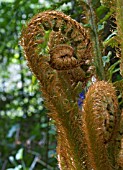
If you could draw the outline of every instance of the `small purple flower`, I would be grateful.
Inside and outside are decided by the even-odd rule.
[[[85,90],[84,90],[79,94],[78,103],[79,108],[82,108],[83,101],[85,98]]]
[[[85,90],[83,90],[79,95],[79,96],[83,101],[85,98]]]

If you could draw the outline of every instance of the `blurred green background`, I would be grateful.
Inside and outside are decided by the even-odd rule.
[[[56,9],[64,12],[79,20],[78,16],[81,11],[74,0],[71,1],[49,0],[0,0],[0,77],[1,75],[0,82],[0,170],[57,170],[58,166],[56,152],[56,131],[52,121],[47,115],[47,111],[43,104],[44,103],[38,82],[32,74],[28,67],[24,58],[23,52],[21,46],[19,45],[19,41],[21,34],[22,29],[25,23],[30,20],[32,16],[42,11],[52,9]]]

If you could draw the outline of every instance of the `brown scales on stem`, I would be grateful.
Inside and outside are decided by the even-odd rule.
[[[80,124],[76,122],[78,118],[80,121],[80,114],[78,111],[78,107],[76,102],[76,98],[74,88],[79,81],[88,81],[85,78],[85,71],[82,69],[83,65],[87,68],[89,67],[86,63],[87,59],[91,61],[91,44],[88,35],[87,31],[78,23],[74,20],[62,13],[57,11],[47,11],[34,16],[32,19],[23,30],[22,34],[21,43],[24,49],[26,58],[29,66],[33,72],[40,81],[41,87],[42,92],[45,99],[47,108],[49,108],[50,112],[51,112],[50,116],[55,120],[58,132],[58,147],[59,159],[64,161],[63,162],[59,162],[64,170],[63,165],[69,169],[77,170],[82,169],[86,169],[86,164],[82,164],[84,163],[86,158],[85,157],[82,146],[82,141],[79,137],[83,135],[79,128]],[[61,139],[64,140],[64,150],[61,144]],[[75,151],[80,150],[77,152]]]
[[[34,16],[23,30],[21,40],[21,45],[23,46],[26,58],[29,66],[40,82],[43,95],[45,99],[45,103],[50,112],[49,116],[54,119],[57,129],[57,134],[58,144],[57,151],[60,170],[88,170],[92,169],[97,170],[103,170],[103,165],[108,170],[113,169],[111,163],[115,158],[111,156],[115,151],[111,149],[116,135],[117,115],[118,109],[117,99],[115,95],[115,91],[111,84],[109,84],[103,81],[98,82],[88,90],[84,104],[83,113],[79,109],[76,100],[79,91],[82,86],[84,87],[88,79],[93,74],[87,74],[89,69],[89,63],[92,59],[92,47],[88,33],[79,23],[62,13],[57,11],[46,11]],[[76,85],[80,82],[80,86],[76,86]],[[102,89],[106,89],[105,93]],[[98,148],[95,148],[96,144]]]
[[[113,144],[114,146],[115,142],[117,130],[118,116],[117,118],[118,108],[118,103],[115,91],[112,85],[108,83],[103,81],[99,81],[90,87],[85,99],[83,107],[83,120],[82,118],[83,124],[83,128],[85,136],[85,141],[87,145],[86,148],[87,148],[88,158],[93,169],[97,169],[101,170],[105,169],[106,170],[113,170],[112,166],[115,161],[116,161],[114,157],[114,149]]]

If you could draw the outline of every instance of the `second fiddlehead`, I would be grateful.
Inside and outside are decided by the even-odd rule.
[[[118,110],[118,103],[114,88],[113,89],[112,85],[103,81],[99,81],[90,87],[85,99],[83,109],[83,115],[82,119],[83,123],[83,128],[85,136],[85,140],[87,144],[87,152],[88,158],[92,167],[92,169],[97,170],[95,169],[104,170],[109,170],[114,169],[112,164],[116,161],[114,157],[115,148],[114,148],[117,131],[118,115],[117,116]]]

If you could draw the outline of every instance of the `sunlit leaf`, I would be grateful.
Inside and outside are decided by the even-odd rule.
[[[14,157],[13,156],[9,156],[9,161],[13,164],[11,165],[17,166],[17,162],[16,162]]]
[[[6,170],[22,170],[22,165],[19,165],[14,168],[9,168]]]
[[[16,160],[22,160],[23,158],[23,153],[24,149],[22,148],[20,148],[16,154],[15,156]]]

